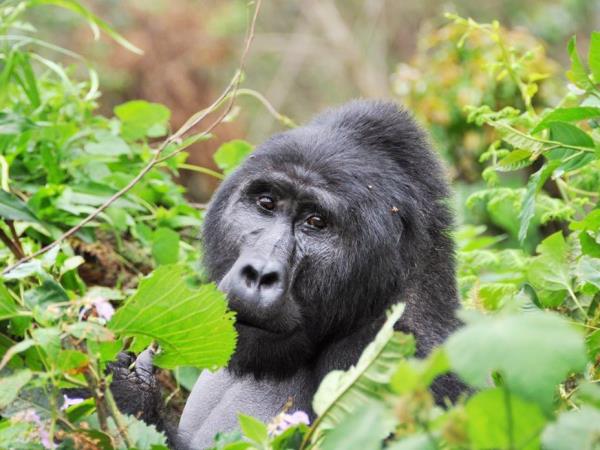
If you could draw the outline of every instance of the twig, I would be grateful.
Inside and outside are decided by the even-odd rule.
[[[14,226],[14,221],[12,220],[6,220],[6,222],[10,230],[13,240],[14,243],[16,244],[20,251],[21,255],[25,254],[19,238],[19,236]]]
[[[146,174],[158,164],[170,158],[184,149],[178,149],[161,158],[162,152],[172,144],[178,144],[185,135],[209,115],[220,107],[225,99],[230,98],[225,111],[207,128],[197,137],[206,136],[229,114],[237,96],[229,94],[237,91],[241,82],[247,56],[250,46],[255,34],[255,27],[262,0],[256,0],[256,4],[252,18],[245,37],[245,42],[238,69],[227,87],[215,102],[207,108],[193,115],[175,132],[165,139],[155,151],[150,161],[126,186],[113,195],[86,217],[51,243],[31,254],[20,258],[17,262],[3,270],[2,274],[6,274],[20,265],[45,253],[61,242],[75,234],[83,227],[93,220],[108,207],[134,187]]]
[[[2,228],[0,228],[0,239],[5,245],[13,254],[16,258],[23,258],[24,255],[18,245],[10,239],[10,237],[6,234]]]

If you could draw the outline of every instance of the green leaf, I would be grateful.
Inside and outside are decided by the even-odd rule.
[[[140,450],[150,450],[167,449],[166,438],[164,434],[158,431],[154,425],[149,425],[138,419],[130,415],[125,415],[123,419],[125,423],[127,434],[135,449]],[[111,419],[111,428],[114,436],[119,434],[113,421]]]
[[[548,127],[553,122],[569,122],[595,118],[600,117],[600,108],[596,107],[573,107],[571,108],[558,108],[553,110],[542,118],[542,119],[531,131],[531,133],[536,133]]]
[[[268,438],[268,433],[266,424],[257,419],[253,417],[242,414],[238,414],[239,423],[240,423],[241,430],[244,436],[253,441],[260,444],[266,442]]]
[[[529,150],[516,149],[512,151],[498,162],[498,165],[502,167],[505,170],[516,170],[525,166],[531,163],[529,160],[533,153]]]
[[[159,228],[153,233],[152,248],[152,254],[158,265],[178,263],[180,242],[180,238],[178,233],[168,228]]]
[[[594,147],[594,141],[589,135],[578,127],[568,122],[563,122],[555,121],[549,123],[549,125],[552,140],[565,144],[579,147],[583,147],[593,149]]]
[[[536,195],[537,195],[549,177],[560,164],[558,161],[550,161],[531,176],[527,184],[525,195],[523,199],[521,211],[519,214],[519,226],[518,237],[520,242],[523,243],[527,235],[530,223],[535,214]]]
[[[401,360],[397,369],[390,381],[390,386],[394,392],[401,394],[405,394],[418,389],[427,389],[434,380],[439,376],[449,371],[449,362],[444,351],[438,348],[428,355],[425,360],[414,359],[406,360]]]
[[[467,429],[470,441],[470,448],[477,449],[489,449],[494,448],[499,449],[516,448],[525,450],[539,449],[539,435],[546,422],[544,415],[537,405],[524,401],[517,396],[511,395],[500,387],[480,392],[470,398],[465,407],[467,415]]]
[[[600,258],[592,258],[588,256],[582,256],[579,260],[576,267],[576,273],[577,277],[582,284],[589,283],[596,287],[598,289],[600,289]]]
[[[102,156],[111,156],[126,155],[131,153],[130,147],[125,141],[118,137],[108,133],[101,134],[96,137],[99,142],[89,142],[84,145],[85,152],[91,155]]]
[[[504,141],[509,143],[516,149],[528,150],[534,153],[538,153],[544,148],[544,144],[534,137],[528,135],[513,128],[508,120],[503,119],[501,120],[492,121],[488,123],[497,129],[500,133]]]
[[[126,141],[135,141],[147,137],[158,137],[166,134],[168,124],[170,117],[170,110],[163,105],[140,100],[133,100],[117,106],[114,109],[114,113],[122,122],[122,135]]]
[[[86,366],[89,361],[89,357],[85,354],[81,352],[74,350],[62,350],[59,354],[57,360],[57,369],[63,372],[76,371]]]
[[[600,84],[600,32],[595,31],[591,33],[590,39],[590,43],[588,55],[588,64],[596,84]]]
[[[530,312],[517,315],[502,315],[479,318],[476,322],[470,323],[451,336],[445,346],[452,368],[463,380],[477,388],[488,387],[491,372],[499,371],[507,388],[526,400],[532,400],[547,409],[551,407],[556,386],[572,371],[582,370],[586,363],[584,339],[580,332],[559,316],[548,312]]]
[[[98,35],[98,29],[101,29],[120,45],[132,52],[139,54],[143,54],[143,51],[136,47],[111,27],[103,20],[81,5],[78,1],[72,0],[32,0],[31,4],[45,4],[58,6],[72,11],[80,15],[85,18],[92,29],[96,38]]]
[[[390,435],[394,428],[396,422],[391,411],[386,408],[382,403],[371,401],[361,407],[343,419],[338,426],[326,434],[322,443],[319,447],[323,450],[380,450],[383,440]]]
[[[226,174],[233,172],[253,150],[253,146],[244,140],[232,140],[221,145],[215,153],[213,157],[216,164]]]
[[[386,322],[373,341],[365,349],[356,365],[345,371],[335,370],[329,373],[322,381],[313,399],[313,408],[319,417],[314,424],[316,434],[313,441],[317,438],[320,432],[333,428],[341,422],[347,415],[360,408],[368,398],[377,399],[382,398],[385,386],[396,371],[399,363],[402,359],[414,353],[414,340],[412,336],[393,331],[394,325],[400,317],[404,309],[404,305],[400,303],[393,307]]]
[[[66,332],[79,339],[90,339],[99,342],[106,342],[114,340],[114,334],[108,329],[98,324],[88,321],[86,322],[79,322],[67,325],[65,328]]]
[[[12,317],[19,316],[20,312],[16,305],[16,304],[5,285],[0,281],[0,321],[8,319]]]
[[[42,348],[51,361],[57,361],[61,346],[60,330],[55,327],[50,328],[37,328],[32,331],[32,337],[36,345]]]
[[[579,410],[565,412],[559,415],[558,420],[554,423],[549,425],[544,431],[542,436],[543,448],[546,450],[597,450],[600,444],[600,410],[584,405]]]
[[[6,408],[17,396],[19,392],[31,379],[33,375],[31,371],[27,369],[17,371],[10,375],[0,378],[0,409]]]
[[[568,259],[568,247],[561,232],[559,231],[546,238],[538,247],[539,256],[532,259],[527,269],[527,274],[529,282],[537,289],[541,289],[551,291],[567,291],[571,289],[571,280],[570,265]]]
[[[438,442],[434,440],[432,434],[415,434],[399,441],[393,442],[390,445],[386,446],[386,450],[439,450],[440,446]]]
[[[161,266],[149,276],[142,280],[137,291],[115,314],[109,323],[109,328],[120,335],[146,337],[158,340],[163,351],[156,355],[154,362],[160,367],[171,368],[178,366],[189,366],[214,369],[226,365],[235,347],[236,335],[233,323],[234,314],[228,311],[225,296],[212,284],[205,285],[196,291],[187,286],[185,278],[187,269],[182,265]]]
[[[14,220],[35,223],[39,223],[38,219],[36,218],[34,214],[23,201],[13,194],[0,189],[0,217],[10,220]]]
[[[577,86],[585,90],[587,90],[593,87],[590,81],[587,71],[582,62],[578,53],[576,43],[576,38],[574,35],[570,40],[567,48],[571,63],[571,69],[567,73],[567,77]]]

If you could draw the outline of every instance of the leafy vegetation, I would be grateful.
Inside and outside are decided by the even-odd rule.
[[[426,71],[428,83],[446,58],[467,63],[465,72],[458,72],[432,95],[417,82],[397,86],[398,93],[420,105],[433,101],[451,108],[447,121],[424,117],[436,137],[450,137],[444,152],[450,160],[472,169],[458,180],[473,183],[455,239],[459,248],[459,281],[465,326],[425,360],[413,359],[414,339],[391,330],[403,308],[394,308],[386,324],[355,366],[346,372],[332,372],[324,380],[313,402],[319,416],[312,425],[302,413],[283,413],[268,424],[240,414],[240,431],[216,436],[216,449],[484,449],[591,449],[600,446],[600,125],[600,33],[592,33],[588,57],[582,58],[573,39],[567,49],[571,63],[564,88],[555,63],[546,59],[536,42],[516,36],[496,23],[482,24],[452,15],[448,25],[433,35],[434,56],[424,56],[411,70]],[[123,348],[138,351],[153,343],[161,346],[156,362],[178,391],[192,386],[199,369],[223,367],[234,350],[235,332],[222,294],[204,280],[196,237],[202,218],[201,210],[186,201],[184,189],[175,182],[179,168],[190,168],[222,179],[253,150],[248,142],[237,140],[222,146],[214,157],[223,174],[187,164],[184,147],[195,140],[210,138],[209,128],[189,138],[169,129],[170,110],[161,105],[138,100],[117,106],[110,118],[95,113],[99,96],[96,76],[89,66],[85,82],[76,76],[83,61],[68,51],[36,39],[22,15],[31,7],[58,5],[72,10],[125,46],[132,46],[75,1],[8,1],[0,6],[0,263],[4,269],[0,283],[0,438],[1,448],[165,448],[164,435],[137,420],[118,413],[109,390],[105,366]],[[473,393],[444,409],[435,405],[428,389],[435,378],[451,370],[473,388]],[[74,58],[75,65],[67,68],[53,60],[52,51]],[[473,152],[459,150],[471,132],[479,136]],[[85,400],[69,395],[72,388],[88,389],[93,396]],[[435,105],[423,110],[444,112]]]

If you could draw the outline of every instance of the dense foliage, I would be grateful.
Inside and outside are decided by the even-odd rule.
[[[402,70],[396,78],[398,92],[416,103],[435,104],[423,109],[449,115],[424,118],[436,137],[446,141],[446,158],[469,169],[461,177],[472,183],[482,177],[486,185],[474,184],[466,205],[478,213],[458,211],[470,221],[461,224],[455,236],[459,249],[459,280],[465,326],[425,360],[414,360],[414,339],[391,328],[403,310],[396,306],[383,329],[352,370],[328,374],[314,399],[317,421],[307,425],[305,414],[281,414],[270,425],[240,414],[240,431],[216,437],[218,449],[367,449],[506,448],[591,449],[600,446],[600,131],[600,33],[592,33],[588,57],[581,59],[574,39],[569,43],[569,84],[564,88],[555,64],[548,61],[533,40],[521,39],[496,24],[481,24],[453,16],[450,23],[432,36],[435,60],[419,59],[411,70],[426,73],[421,82],[402,83]],[[223,297],[212,284],[204,284],[197,238],[202,216],[200,209],[186,201],[183,188],[174,181],[182,167],[222,179],[241,162],[253,147],[240,139],[222,146],[214,158],[225,175],[185,163],[184,142],[170,140],[163,157],[130,190],[115,196],[148,166],[169,131],[170,112],[164,106],[137,100],[117,106],[111,119],[95,113],[99,96],[95,72],[72,53],[35,38],[34,31],[22,18],[28,8],[49,3],[69,8],[125,46],[132,46],[76,2],[68,0],[9,0],[0,5],[0,264],[4,269],[0,286],[0,448],[165,448],[164,436],[134,418],[119,414],[110,393],[105,366],[122,348],[139,351],[151,344],[162,348],[155,361],[174,393],[191,387],[199,369],[224,367],[235,346],[235,331]],[[433,380],[451,369],[473,388],[473,394],[444,409],[435,405],[427,388]],[[17,261],[53,242],[108,201],[110,205],[72,235],[38,256],[16,266]],[[435,79],[446,57],[469,72],[453,71],[446,86]],[[58,52],[75,59],[76,65],[64,68],[53,55]],[[461,145],[477,134],[477,151],[463,152]],[[88,389],[92,397],[82,400],[73,388]],[[80,81],[80,68],[87,69],[87,81]],[[441,88],[431,91],[421,83]],[[540,98],[540,90],[552,89]]]

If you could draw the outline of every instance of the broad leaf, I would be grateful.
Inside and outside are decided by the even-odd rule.
[[[467,428],[472,449],[500,449],[515,448],[527,450],[539,449],[539,435],[545,424],[546,420],[541,410],[536,404],[527,402],[499,388],[483,391],[470,398],[465,407],[467,415]]]
[[[133,141],[141,139],[145,137],[158,137],[166,134],[167,127],[171,114],[168,108],[158,103],[152,103],[141,100],[134,100],[114,107],[114,113],[122,121],[122,134],[125,139],[129,141]]]
[[[323,442],[319,447],[323,450],[380,450],[383,440],[390,435],[394,428],[396,420],[394,418],[392,412],[381,403],[373,401],[364,405],[357,410],[345,417],[339,425],[325,435]]]
[[[173,264],[178,262],[180,242],[180,238],[178,233],[168,228],[159,228],[153,233],[152,254],[158,265]]]
[[[555,388],[572,371],[582,370],[586,363],[584,339],[580,332],[562,318],[552,313],[532,312],[515,315],[501,315],[490,317],[481,317],[461,329],[450,337],[445,346],[453,370],[464,380],[475,387],[482,388],[489,386],[491,374],[496,371],[500,372],[503,381],[509,390],[525,399],[534,401],[544,408],[548,408],[552,405]]]
[[[25,369],[13,373],[13,374],[0,378],[0,409],[7,407],[17,396],[19,392],[31,379],[33,375],[31,371],[27,369]]]
[[[243,140],[232,140],[221,145],[215,153],[213,157],[216,164],[226,174],[233,172],[253,150],[252,145]]]
[[[238,418],[239,420],[241,430],[244,436],[248,438],[256,443],[265,443],[268,437],[268,433],[266,424],[257,419],[253,417],[242,414],[239,414]]]
[[[579,410],[566,412],[561,414],[556,422],[548,426],[544,432],[542,438],[544,449],[549,450],[593,450],[597,449],[600,443],[600,410],[585,405]]]
[[[386,390],[385,386],[390,380],[397,368],[400,361],[414,352],[414,339],[410,336],[394,331],[394,325],[400,317],[404,309],[404,304],[397,304],[392,309],[386,322],[372,343],[367,346],[356,365],[345,371],[336,370],[329,373],[321,383],[313,400],[313,408],[319,416],[314,425],[318,436],[319,432],[333,428],[354,411],[360,408],[369,399],[379,399]]]
[[[154,362],[160,367],[171,368],[178,366],[189,366],[214,369],[224,366],[228,361],[235,347],[236,335],[233,324],[234,313],[228,311],[225,296],[212,284],[205,285],[195,291],[187,285],[185,280],[186,270],[182,265],[161,266],[141,282],[137,291],[115,314],[108,325],[110,329],[121,335],[151,338],[159,342],[163,351],[156,355]]]

